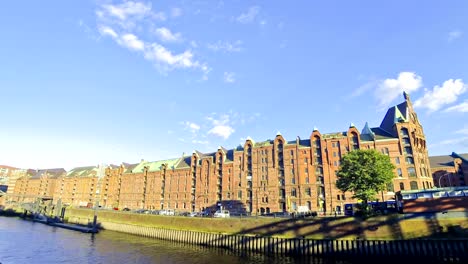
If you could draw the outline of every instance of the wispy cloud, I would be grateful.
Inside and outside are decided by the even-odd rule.
[[[235,131],[231,124],[230,116],[228,114],[224,114],[217,118],[211,116],[206,118],[211,122],[212,127],[208,132],[208,134],[210,134],[221,137],[225,139],[229,138],[231,134],[233,134]]]
[[[450,107],[445,110],[445,112],[464,112],[462,113],[468,112],[468,100],[464,101],[464,102],[454,106]]]
[[[181,123],[184,125],[185,129],[186,129],[190,130],[193,133],[195,133],[199,131],[200,130],[200,126],[197,124],[193,122],[187,121]]]
[[[463,35],[463,32],[458,30],[454,30],[450,32],[449,31],[448,37],[448,41],[451,42],[459,38]]]
[[[241,40],[237,40],[233,42],[225,41],[219,41],[215,43],[212,43],[207,45],[208,49],[210,49],[214,51],[233,52],[238,52],[242,51],[242,47],[241,47],[243,43]]]
[[[192,143],[195,144],[200,144],[205,145],[209,143],[209,141],[204,140],[206,141],[200,140],[192,140]]]
[[[101,5],[96,12],[98,24],[98,31],[103,36],[110,37],[119,45],[133,51],[139,52],[147,60],[151,62],[163,73],[176,69],[195,69],[203,72],[203,80],[206,80],[211,68],[207,65],[194,58],[194,54],[191,49],[187,49],[183,52],[177,53],[172,52],[168,47],[156,42],[142,40],[138,35],[142,34],[146,31],[149,31],[155,20],[165,20],[165,14],[161,12],[153,12],[150,3],[145,3],[137,1],[126,1],[122,3],[113,5],[109,4]],[[171,32],[170,28],[160,27],[155,32],[163,42],[172,42],[181,40],[181,34]],[[172,9],[172,15],[180,15],[182,10]]]
[[[431,144],[427,147],[430,148],[434,148],[440,146],[451,145],[461,147],[459,146],[468,147],[468,137],[459,137],[461,138],[450,139],[441,141],[437,143]]]
[[[147,3],[128,1],[118,5],[109,5],[111,4],[102,5],[102,8],[111,16],[113,16],[121,20],[125,20],[130,17],[143,17],[151,14],[151,3]]]
[[[468,87],[461,79],[454,80],[450,79],[445,81],[442,86],[436,86],[431,90],[425,90],[425,95],[421,98],[416,100],[414,104],[415,107],[426,108],[431,112],[439,110],[443,106],[455,102],[460,95],[467,91]]]
[[[239,15],[236,19],[239,23],[245,24],[253,22],[260,11],[260,7],[258,6],[251,6],[246,13],[243,13]]]
[[[381,107],[386,107],[388,105],[405,91],[409,93],[416,91],[422,87],[422,78],[413,72],[401,72],[396,79],[386,79],[378,83],[377,89],[375,91],[375,95],[378,100]]]
[[[229,83],[234,83],[236,81],[235,77],[235,73],[231,72],[224,72],[224,82]]]
[[[155,31],[155,33],[162,41],[167,42],[177,42],[181,40],[181,34],[179,33],[172,33],[169,28],[164,27],[160,27],[162,28],[157,28]]]

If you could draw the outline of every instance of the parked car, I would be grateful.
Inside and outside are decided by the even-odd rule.
[[[230,216],[230,212],[227,210],[219,210],[214,213],[213,217],[218,218],[229,218]]]
[[[159,215],[164,215],[173,216],[175,215],[175,211],[172,209],[164,209],[166,210],[161,210],[159,213]]]
[[[192,212],[187,216],[191,217],[195,217],[199,216],[199,213],[197,212]]]

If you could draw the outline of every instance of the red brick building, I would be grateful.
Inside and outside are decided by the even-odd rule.
[[[357,149],[375,149],[390,157],[396,167],[393,183],[389,185],[387,191],[380,194],[379,199],[387,200],[394,198],[395,191],[430,188],[434,187],[423,129],[412,106],[409,96],[405,93],[403,103],[389,108],[380,126],[371,128],[367,123],[360,132],[352,123],[344,132],[325,133],[314,128],[308,138],[302,139],[287,140],[279,132],[273,139],[257,142],[249,137],[243,145],[233,149],[218,148],[214,153],[203,153],[196,151],[178,158],[152,162],[142,161],[138,164],[123,164],[119,166],[109,166],[100,178],[92,173],[85,177],[71,173],[61,179],[60,192],[56,189],[53,199],[60,198],[63,202],[76,205],[95,200],[102,206],[109,208],[154,209],[174,209],[178,211],[201,211],[205,209],[214,209],[221,205],[233,213],[249,213],[292,212],[305,208],[314,211],[330,213],[343,210],[344,204],[352,201],[350,193],[343,193],[336,188],[336,172],[340,165],[340,159],[350,151]]]
[[[468,182],[468,153],[458,154],[453,151],[451,155],[431,156],[429,158],[431,165],[431,172],[433,177],[434,183],[437,187],[445,187],[466,186]]]

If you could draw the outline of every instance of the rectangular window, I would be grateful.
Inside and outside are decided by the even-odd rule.
[[[294,176],[291,180],[291,183],[294,184],[295,184],[295,180]]]
[[[308,174],[308,168],[305,168],[305,174]]]
[[[398,157],[395,158],[395,163],[398,164],[400,164],[400,158]]]
[[[305,183],[308,184],[309,184],[309,177],[306,177],[305,179]]]
[[[306,188],[305,190],[305,194],[308,196],[311,196],[311,188]]]
[[[291,169],[291,174],[294,175],[294,169]]]
[[[291,191],[291,195],[292,197],[296,197],[296,190],[294,187]]]
[[[342,194],[341,197],[342,200],[346,200],[345,194]]]
[[[292,149],[290,152],[291,157],[292,156],[294,155],[294,151]]]
[[[409,168],[408,169],[408,176],[411,177],[416,177],[416,175],[415,168],[411,167]]]
[[[340,200],[340,195],[337,195],[337,200]]]
[[[294,164],[294,159],[291,159],[291,164]]]
[[[242,191],[238,191],[238,199],[242,199]]]
[[[403,169],[399,168],[397,170],[398,177],[402,177],[402,170]]]
[[[337,153],[335,152],[333,152],[333,157],[336,157],[337,155]]]
[[[337,166],[337,161],[334,161],[334,166]]]
[[[304,161],[305,164],[309,163],[308,162],[308,158],[305,158]]]

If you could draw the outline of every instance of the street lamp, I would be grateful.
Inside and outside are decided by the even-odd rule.
[[[441,186],[441,180],[444,176],[448,176],[450,188],[452,186],[450,177],[451,175],[451,173],[446,173],[444,174],[443,175],[439,177],[439,189]]]

